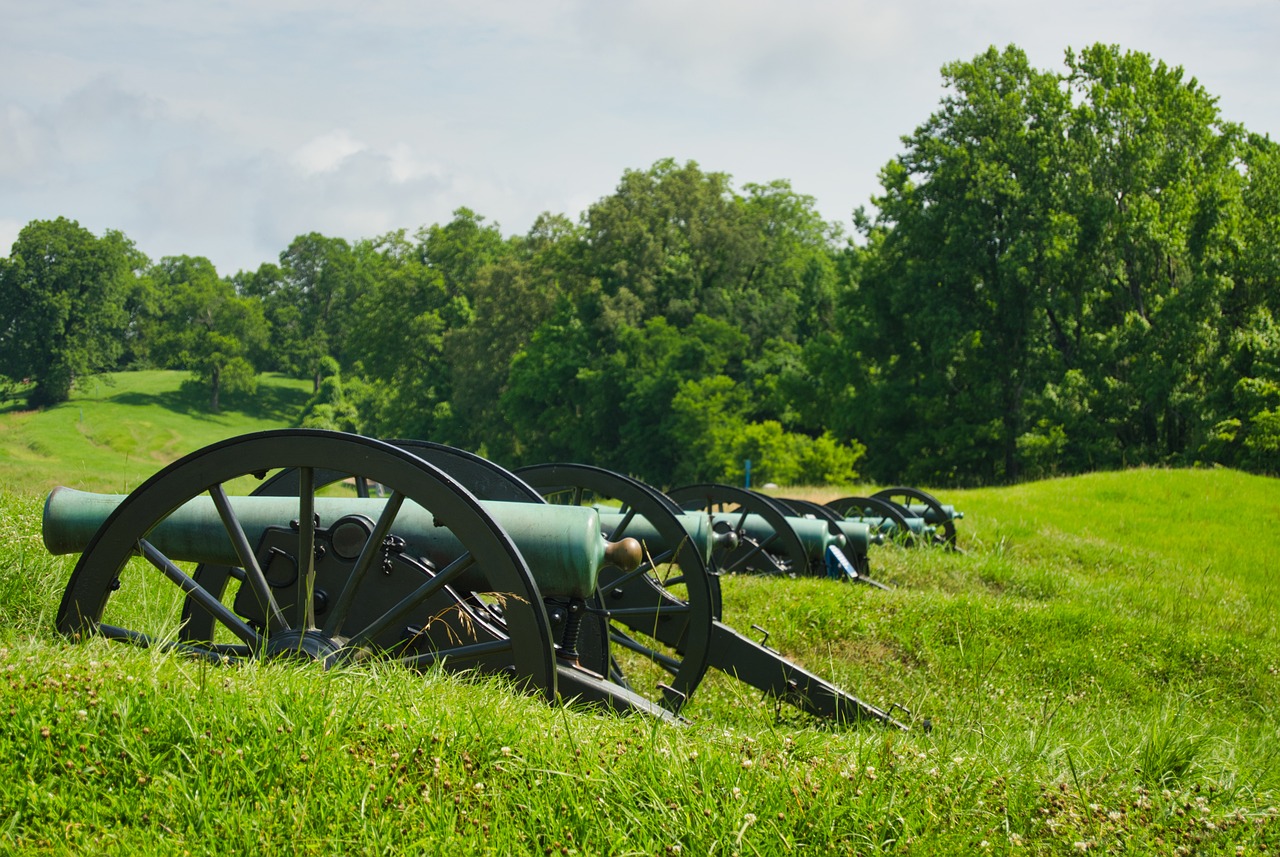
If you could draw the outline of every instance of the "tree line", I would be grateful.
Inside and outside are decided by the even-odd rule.
[[[223,277],[201,256],[150,260],[118,231],[97,236],[64,218],[28,223],[0,267],[0,385],[37,407],[66,400],[75,380],[95,372],[150,367],[187,369],[215,411],[227,397],[252,395],[259,372],[272,371],[310,379],[315,389],[302,423],[387,437],[423,437],[472,449],[508,465],[564,459],[595,463],[660,483],[741,479],[749,459],[755,480],[785,482],[909,481],[930,484],[980,484],[1130,465],[1214,463],[1280,473],[1280,258],[1280,155],[1274,142],[1226,121],[1198,82],[1144,54],[1098,45],[1066,55],[1065,71],[1036,70],[1015,46],[944,67],[945,97],[882,172],[873,214],[857,209],[852,233],[820,217],[813,201],[782,180],[736,188],[729,176],[672,160],[625,172],[615,189],[576,220],[544,213],[524,235],[507,235],[476,212],[460,208],[449,222],[350,242],[313,233],[296,237],[274,263]]]

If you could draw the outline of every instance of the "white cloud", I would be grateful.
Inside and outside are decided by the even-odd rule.
[[[604,39],[611,48],[628,54],[634,63],[657,74],[678,78],[693,86],[717,92],[805,96],[805,90],[825,90],[832,77],[844,69],[880,61],[899,53],[903,44],[913,36],[912,22],[903,5],[865,0],[795,0],[786,4],[771,0],[707,0],[693,4],[682,0],[630,1],[588,4],[582,19],[587,37]]]
[[[398,142],[391,147],[387,153],[390,175],[396,183],[404,183],[427,178],[440,178],[444,172],[440,166],[419,156],[408,143]]]
[[[825,217],[843,220],[876,191],[876,172],[939,104],[942,64],[1013,42],[1025,48],[1037,68],[1059,68],[1064,47],[1113,41],[1183,66],[1221,100],[1224,113],[1258,132],[1280,133],[1280,95],[1269,81],[1280,9],[1277,0],[1232,0],[1206,5],[1183,0],[1058,4],[1008,0],[871,2],[867,0],[446,0],[376,0],[356,5],[336,0],[219,0],[195,5],[136,0],[126,6],[14,4],[0,30],[0,241],[33,219],[68,215],[94,231],[121,228],[149,255],[207,254],[224,273],[274,259],[295,235],[313,230],[352,239],[442,221],[459,205],[472,208],[512,233],[525,231],[542,210],[573,215],[612,191],[625,168],[645,169],[659,158],[693,159],[742,183],[788,178],[799,192],[815,195]]]
[[[47,158],[51,154],[52,142],[49,130],[26,108],[10,104],[0,114],[0,183],[17,182],[33,176],[43,169]]]
[[[365,143],[356,140],[344,129],[336,129],[309,140],[294,153],[291,160],[305,175],[332,172],[351,156],[368,149]]]

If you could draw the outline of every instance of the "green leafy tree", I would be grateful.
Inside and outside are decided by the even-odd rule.
[[[613,356],[616,364],[607,382],[614,395],[611,399],[600,396],[617,410],[610,420],[618,432],[612,460],[623,468],[660,484],[671,480],[691,453],[690,436],[680,437],[679,416],[672,404],[685,386],[723,377],[740,390],[735,398],[724,400],[726,408],[734,401],[733,408],[722,413],[727,426],[745,418],[751,390],[732,376],[741,377],[741,363],[750,343],[745,334],[730,322],[698,313],[684,329],[674,327],[662,316],[649,319],[642,328],[622,329]],[[707,441],[707,450],[718,450],[716,442]],[[719,452],[709,452],[717,461],[721,459]]]
[[[599,456],[610,435],[612,413],[594,406],[592,399],[599,386],[600,369],[593,359],[593,336],[566,299],[562,300],[551,318],[535,330],[528,345],[512,356],[506,391],[502,397],[502,405],[514,428],[514,454],[518,463],[563,460],[592,463],[603,461]]]
[[[50,221],[33,221],[21,230],[8,258],[0,261],[0,375],[33,382],[27,401],[34,408],[66,401],[77,379],[115,368],[123,352],[122,343],[128,319],[125,306],[134,276],[133,266],[140,258],[133,246],[120,232],[108,232],[100,239],[71,220],[60,218]]]
[[[820,410],[809,406],[799,342],[803,336],[832,328],[839,277],[836,229],[817,216],[812,199],[794,193],[785,182],[747,186],[745,196],[734,191],[728,176],[665,159],[646,171],[627,171],[614,193],[589,207],[573,244],[559,242],[554,260],[556,289],[566,297],[512,355],[506,384],[499,401],[514,436],[517,459],[568,457],[601,463],[662,484],[691,473],[726,473],[736,452],[728,440],[740,426],[778,420],[789,444],[822,433]],[[709,428],[690,397],[704,384],[712,385],[716,403],[742,402],[720,416],[722,430]],[[733,384],[734,396],[721,396],[722,384]],[[572,416],[561,403],[572,402]]]
[[[884,189],[857,290],[850,293],[851,312],[866,317],[852,349],[871,365],[863,370],[869,381],[858,392],[854,432],[868,439],[875,473],[911,479],[998,479],[1016,476],[1016,440],[1026,426],[1022,405],[1028,388],[1035,385],[1037,294],[1056,278],[1066,252],[1061,233],[1070,232],[1070,219],[1061,215],[1061,178],[1051,165],[1060,163],[1068,101],[1055,75],[1032,70],[1023,51],[1011,48],[945,67],[942,74],[950,90],[939,111],[906,140],[907,152],[882,170]]]
[[[456,441],[469,448],[484,451],[502,460],[513,460],[515,453],[513,427],[502,401],[508,389],[509,370],[514,355],[529,344],[535,330],[551,317],[569,287],[564,282],[573,276],[572,258],[578,245],[579,230],[563,216],[542,215],[512,251],[476,270],[469,290],[473,315],[470,323],[452,327],[444,334],[442,347],[450,378],[452,413],[458,431]]]
[[[908,150],[882,171],[884,194],[857,263],[859,282],[844,295],[846,317],[865,319],[851,327],[847,350],[859,362],[851,432],[867,440],[875,474],[919,481],[1000,481],[1060,465],[1066,470],[1170,460],[1194,445],[1220,308],[1239,181],[1233,162],[1238,132],[1220,122],[1214,101],[1195,81],[1143,54],[1096,46],[1068,56],[1065,75],[1036,71],[1013,46],[944,68],[949,91],[939,111],[906,140]]]
[[[285,300],[284,274],[279,265],[272,263],[262,263],[256,271],[239,271],[230,279],[236,294],[260,303],[269,330],[270,346],[259,357],[258,368],[263,371],[270,371],[293,376],[298,376],[297,349],[285,341],[290,337],[297,336],[301,326],[301,309],[295,304]]]
[[[796,194],[785,181],[747,186],[745,196],[735,192],[728,174],[702,171],[694,161],[681,165],[667,158],[645,171],[627,170],[614,193],[592,205],[584,216],[581,275],[599,282],[604,296],[616,307],[631,307],[621,318],[631,324],[659,315],[681,329],[698,313],[732,322],[755,343],[776,337],[790,341],[830,323],[836,279],[832,256],[839,229],[821,220],[810,197]]]
[[[357,406],[347,396],[344,390],[339,366],[335,358],[327,357],[320,360],[321,386],[307,402],[298,423],[300,427],[359,433],[362,428]]]
[[[757,342],[797,342],[832,328],[839,281],[838,252],[844,236],[840,226],[822,220],[813,197],[796,193],[787,181],[779,180],[764,184],[747,184],[741,202],[754,252],[748,276],[720,296],[724,306],[709,306],[709,312],[717,317],[733,320]]]
[[[1280,144],[1253,135],[1242,150],[1242,171],[1245,183],[1239,215],[1239,254],[1229,259],[1230,285],[1217,318],[1219,343],[1205,401],[1212,427],[1202,442],[1200,452],[1208,460],[1267,473],[1280,473],[1280,447],[1276,413],[1280,413],[1280,280]]]
[[[496,263],[509,255],[510,249],[497,224],[485,224],[486,218],[463,206],[454,211],[452,220],[442,226],[437,224],[418,230],[415,252],[418,260],[439,273],[447,294],[469,298],[485,267]]]
[[[316,390],[320,384],[320,361],[327,356],[334,356],[344,365],[348,365],[347,344],[351,321],[349,311],[355,297],[369,285],[350,244],[342,238],[332,238],[313,232],[295,238],[281,255],[279,265],[263,265],[254,275],[241,275],[237,284],[243,295],[260,299],[271,330],[274,367],[295,377],[311,379]]]
[[[363,242],[356,248],[363,269],[371,273],[370,285],[357,296],[348,319],[352,341],[360,345],[353,367],[367,383],[364,400],[359,407],[371,431],[376,434],[446,440],[443,430],[449,422],[449,376],[442,359],[443,336],[451,327],[465,325],[470,319],[470,306],[464,297],[450,298],[442,273],[425,264],[401,231],[370,242]]]
[[[1097,44],[1077,54],[1068,52],[1066,82],[1077,99],[1068,125],[1071,147],[1069,197],[1076,224],[1071,266],[1065,268],[1060,292],[1050,295],[1048,314],[1064,370],[1080,370],[1089,419],[1065,425],[1071,467],[1174,461],[1195,444],[1204,415],[1205,383],[1221,329],[1216,323],[1229,289],[1241,182],[1237,166],[1240,129],[1221,121],[1215,100],[1193,78],[1146,55]]]
[[[502,265],[512,250],[495,225],[485,225],[483,217],[465,208],[458,210],[448,224],[422,228],[411,241],[402,230],[357,245],[353,252],[361,286],[347,314],[348,342],[345,361],[361,384],[359,409],[367,429],[377,434],[419,437],[477,447],[476,426],[454,413],[455,366],[460,367],[460,382],[472,381],[470,360],[484,350],[484,344],[471,340],[453,355],[446,355],[446,334],[467,338],[465,333],[475,320],[473,297],[490,282],[489,268]],[[469,417],[475,415],[476,400],[463,393]]]
[[[739,481],[733,474],[741,472],[741,445],[747,423],[743,415],[748,406],[747,390],[722,374],[683,381],[670,403],[671,438],[680,445],[680,457],[668,480],[672,485],[712,481]]]
[[[600,282],[605,295],[631,297],[638,301],[640,318],[662,315],[679,327],[691,320],[711,296],[729,289],[746,278],[749,271],[748,252],[752,249],[742,208],[725,173],[703,173],[693,161],[681,166],[671,159],[660,161],[647,171],[626,170],[615,193],[593,204],[584,216],[584,264],[587,274]]]
[[[162,366],[190,370],[193,382],[209,395],[209,409],[217,413],[220,409],[222,396],[227,393],[254,394],[257,384],[257,371],[253,360],[267,345],[268,327],[260,301],[237,294],[231,281],[219,278],[213,265],[204,257],[165,257],[153,267],[150,275],[161,295],[161,313],[153,353]]]

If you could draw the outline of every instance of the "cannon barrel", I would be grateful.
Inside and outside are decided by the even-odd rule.
[[[883,539],[880,533],[874,532],[872,527],[865,522],[852,520],[842,520],[834,523],[846,539],[842,549],[846,555],[862,556],[868,554],[871,543],[881,543]]]
[[[844,520],[850,522],[859,522],[865,524],[874,532],[892,538],[907,536],[919,537],[932,535],[937,529],[932,524],[941,522],[928,520],[926,516],[926,507],[922,505],[899,507],[903,517],[898,519],[876,512],[882,511],[883,503],[875,498],[866,500],[867,506],[863,507],[855,505],[844,510]],[[910,532],[898,532],[900,524],[904,524]],[[937,518],[937,513],[930,513],[928,518]]]
[[[954,505],[945,504],[935,507],[923,504],[912,503],[905,506],[912,514],[922,518],[929,524],[939,525],[947,521],[963,519],[964,513],[955,509]]]
[[[597,505],[592,507],[599,515],[601,526],[605,532],[611,532],[624,525],[626,535],[641,542],[652,556],[675,549],[679,546],[666,544],[666,540],[656,527],[643,516],[619,511],[616,507]],[[690,541],[706,564],[710,562],[712,553],[718,543],[717,537],[706,515],[682,514],[676,516]]]
[[[821,559],[828,547],[833,546],[858,555],[865,555],[872,540],[869,526],[859,522],[849,521],[832,524],[822,520],[787,516],[787,522],[795,532],[811,561]],[[764,518],[757,514],[719,513],[710,516],[701,513],[687,512],[679,516],[681,523],[703,555],[704,561],[710,561],[710,553],[719,543],[711,530],[739,528],[745,536],[758,542],[766,541],[773,534],[773,528]],[[637,517],[627,525],[627,534],[646,543],[651,551],[669,550],[675,546],[665,545],[655,530],[641,518]],[[624,514],[600,508],[601,522],[605,527],[616,526],[623,521]]]
[[[512,502],[485,501],[483,507],[509,535],[526,560],[543,595],[586,597],[594,592],[599,571],[605,564],[634,569],[639,563],[639,545],[632,541],[608,542],[602,537],[597,512],[584,507],[552,506]],[[145,538],[173,560],[236,566],[241,562],[211,497],[202,495],[189,501],[163,520]],[[97,530],[126,496],[89,493],[61,487],[50,493],[44,508],[43,535],[46,548],[53,554],[84,552]],[[455,535],[429,511],[407,500],[396,517],[392,532],[406,541],[406,551],[443,567],[465,551]],[[287,526],[298,517],[298,499],[260,496],[232,496],[231,507],[251,544],[256,544],[268,528]],[[315,497],[315,511],[323,527],[352,514],[376,521],[387,501],[374,498]],[[460,588],[482,591],[492,590],[482,568],[476,568],[457,582]]]
[[[852,522],[860,522],[877,532],[892,539],[902,535],[910,535],[916,537],[931,536],[936,531],[935,527],[927,523],[925,518],[915,515],[905,518],[909,532],[905,534],[898,532],[898,524],[893,519],[872,515],[870,516],[861,516],[845,519]]]
[[[841,531],[833,532],[827,521],[787,516],[786,520],[799,539],[810,559],[821,559],[829,546],[846,547],[846,535]],[[715,524],[739,528],[748,537],[758,541],[763,541],[773,534],[774,529],[764,517],[756,514],[725,513],[721,512],[712,515],[712,519]]]

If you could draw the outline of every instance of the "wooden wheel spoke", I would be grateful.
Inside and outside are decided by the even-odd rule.
[[[474,559],[469,551],[451,562],[437,574],[430,578],[395,605],[383,613],[363,629],[349,637],[349,645],[357,647],[363,645],[393,627],[404,619],[421,604],[458,579],[476,563]]]
[[[610,628],[610,641],[651,660],[673,675],[677,673],[681,666],[681,661],[647,646],[617,629]]]
[[[657,566],[670,561],[674,553],[671,549],[664,552],[655,558],[651,558],[639,566],[635,570],[610,581],[608,585],[612,587],[624,586],[635,580],[648,574]]]
[[[222,483],[217,483],[208,490],[241,563],[240,568],[264,612],[279,629],[288,630],[290,626],[275,599],[251,545],[239,520],[234,513]]]
[[[250,647],[257,648],[261,642],[261,637],[257,632],[227,607],[146,540],[142,538],[137,545],[138,553],[208,612]]]
[[[622,519],[609,535],[605,538],[609,541],[613,542],[620,541],[624,536],[627,528],[636,517],[636,513],[634,509],[629,509],[624,514]]]
[[[335,604],[326,620],[323,631],[328,636],[336,636],[346,619],[357,590],[380,553],[384,542],[405,500],[405,495],[398,491],[393,491],[363,547]]]
[[[731,565],[725,567],[725,571],[732,572],[743,565],[750,559],[767,548],[767,546],[777,539],[777,533],[772,533],[769,537],[757,543],[753,543],[752,548],[741,556]]]
[[[296,556],[299,578],[297,591],[296,614],[300,628],[307,629],[315,627],[315,606],[314,602],[315,582],[315,468],[305,467],[299,469],[299,493],[298,548]]]

